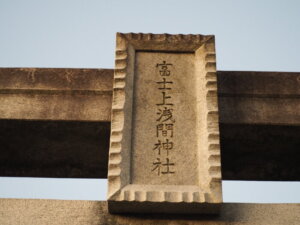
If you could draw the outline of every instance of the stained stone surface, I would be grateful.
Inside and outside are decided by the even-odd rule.
[[[146,34],[131,34],[117,34],[116,65],[114,79],[111,132],[108,173],[109,188],[108,195],[108,205],[111,213],[217,213],[222,200],[221,187],[221,178],[217,91],[217,83],[214,40],[214,36],[190,35]]]
[[[197,126],[195,122],[197,120],[196,87],[194,65],[194,55],[183,53],[179,54],[165,53],[156,53],[138,52],[136,55],[135,80],[134,84],[135,88],[133,110],[133,120],[132,149],[134,157],[132,159],[132,184],[159,185],[196,185],[199,183],[198,160],[196,132]],[[170,76],[161,77],[159,73],[159,69],[156,65],[164,61],[171,64],[170,69]],[[157,106],[157,104],[163,103],[163,93],[169,97],[165,103],[167,105]],[[154,165],[152,164],[161,162],[161,164]],[[163,126],[161,131],[160,129],[161,123]]]
[[[110,119],[114,69],[73,69],[51,68],[0,68],[0,143],[2,147],[0,154],[0,176],[92,178],[106,178],[110,130]],[[300,91],[300,73],[288,72],[218,71],[218,89],[220,124],[220,133],[222,157],[222,179],[227,180],[300,181],[299,155]]]
[[[38,225],[50,224],[61,225],[123,225],[127,224],[134,225],[230,225],[287,225],[299,225],[300,221],[300,204],[254,204],[232,203],[223,203],[221,214],[217,216],[195,215],[136,215],[112,215],[107,212],[107,202],[101,201],[40,200],[38,199],[0,199],[0,224],[7,225],[23,224]]]

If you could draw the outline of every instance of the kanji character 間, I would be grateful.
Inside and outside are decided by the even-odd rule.
[[[155,133],[157,133],[157,137],[161,136],[160,135],[160,133],[163,137],[167,137],[169,133],[170,138],[171,137],[173,137],[173,129],[174,125],[172,124],[158,124],[156,127],[157,132]]]

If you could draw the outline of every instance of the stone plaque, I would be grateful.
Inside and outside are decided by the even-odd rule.
[[[108,177],[109,188],[108,195],[109,210],[113,213],[135,212],[139,213],[216,213],[222,201],[221,186],[220,152],[218,118],[217,89],[214,36],[192,35],[144,34],[125,34],[117,33],[116,65],[114,79],[111,134],[109,158]]]

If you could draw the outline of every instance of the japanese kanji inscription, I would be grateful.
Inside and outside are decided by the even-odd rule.
[[[109,210],[113,213],[131,212],[142,213],[216,213],[222,201],[218,115],[216,65],[215,60],[214,37],[210,35],[206,36],[200,35],[137,34],[125,34],[117,33],[116,65],[114,79],[114,88],[112,108],[112,119],[108,179],[109,187],[108,196]]]

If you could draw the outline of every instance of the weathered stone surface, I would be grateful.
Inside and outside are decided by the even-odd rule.
[[[14,225],[18,224],[27,225],[80,225],[169,225],[258,225],[298,225],[300,222],[300,204],[242,204],[226,203],[222,204],[222,209],[218,216],[192,215],[113,215],[108,213],[107,208],[107,203],[102,201],[78,201],[56,200],[41,200],[19,199],[0,199],[0,225]]]
[[[110,121],[112,86],[112,71],[103,69],[63,69],[25,68],[0,68],[0,119],[7,119],[47,120],[62,120],[101,121]]]
[[[0,97],[3,101],[0,108],[0,142],[1,146],[0,157],[0,176],[55,177],[107,178],[107,162],[110,120],[110,112],[112,93],[113,69],[70,69],[48,68],[0,68]],[[222,177],[226,180],[257,180],[280,181],[300,181],[300,168],[298,164],[300,159],[299,148],[300,133],[299,129],[300,113],[299,107],[300,73],[289,72],[218,71],[218,93],[221,134],[222,170]],[[56,113],[50,113],[47,96],[55,98],[57,107]],[[85,104],[86,100],[101,97],[101,93],[109,98],[101,98],[101,105],[94,106],[89,104]],[[97,113],[92,117],[88,117],[80,112],[87,111],[91,108]],[[70,99],[75,110],[67,110],[69,104],[64,104],[64,98]],[[79,87],[84,94],[81,98],[85,101],[77,101]],[[38,104],[42,107],[32,107],[32,101],[39,99]],[[30,77],[31,71],[35,71],[35,83]],[[72,118],[76,121],[63,122]],[[30,97],[29,93],[34,93],[34,97]],[[72,82],[68,81],[71,73]]]
[[[275,72],[241,71],[218,71],[218,89],[220,116],[220,122],[226,124],[243,124],[294,125],[300,125],[300,73],[290,72]]]
[[[214,36],[190,35],[117,34],[116,66],[114,78],[114,86],[112,108],[111,137],[108,173],[109,188],[108,199],[110,212],[171,213],[215,213],[222,201],[218,112],[217,99],[217,80],[215,59]]]
[[[71,69],[49,68],[0,68],[0,119],[48,120],[104,121],[109,122],[110,120],[113,76],[113,69]],[[300,73],[290,72],[263,72],[241,71],[218,71],[218,93],[220,122],[226,124],[239,124],[300,125],[300,103],[299,99],[300,81]]]

